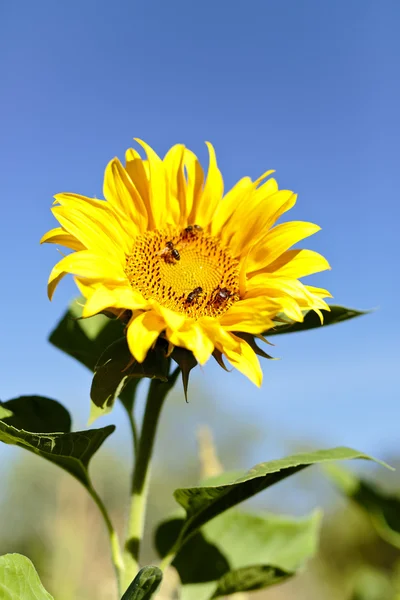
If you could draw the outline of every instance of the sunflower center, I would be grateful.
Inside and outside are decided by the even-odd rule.
[[[136,238],[131,254],[127,256],[125,271],[132,287],[140,291],[146,299],[154,299],[164,306],[193,318],[204,316],[217,316],[223,314],[235,302],[239,299],[239,282],[238,263],[221,244],[220,239],[205,234],[199,226],[193,225],[181,230],[164,230],[149,232]]]

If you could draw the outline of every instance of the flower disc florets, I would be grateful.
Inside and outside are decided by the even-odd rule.
[[[127,256],[125,271],[132,288],[139,291],[147,299],[153,299],[165,307],[194,319],[205,316],[216,317],[226,312],[239,297],[239,279],[238,262],[229,253],[229,249],[223,248],[220,240],[205,233],[201,227],[195,224],[182,229],[149,232],[136,238],[133,245],[132,253]]]

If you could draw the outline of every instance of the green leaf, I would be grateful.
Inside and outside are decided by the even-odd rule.
[[[54,600],[52,596],[45,590],[31,561],[26,557],[19,554],[7,554],[0,557],[0,598],[3,600]]]
[[[123,336],[123,332],[124,324],[118,319],[111,319],[103,315],[98,315],[85,319],[81,319],[83,299],[77,298],[70,305],[68,309],[50,335],[49,340],[54,346],[71,356],[93,371],[100,356],[104,350],[114,342]]]
[[[374,484],[358,477],[347,470],[340,468],[336,465],[331,465],[326,471],[339,490],[354,502],[367,513],[377,533],[387,542],[400,550],[400,497],[387,493],[380,489]]]
[[[89,488],[91,487],[88,472],[89,461],[105,440],[114,430],[115,426],[111,425],[103,428],[70,433],[40,433],[28,432],[12,426],[0,420],[0,441],[5,443],[22,447],[58,465],[67,471]]]
[[[6,418],[11,417],[13,414],[10,410],[5,408],[4,403],[1,403],[0,401],[0,420],[2,420]]]
[[[146,566],[139,571],[139,572],[124,594],[121,600],[148,600],[155,594],[162,580],[162,572],[157,566]]]
[[[266,331],[263,335],[270,337],[274,335],[303,331],[311,329],[338,323],[360,316],[370,313],[372,311],[362,311],[341,306],[335,305],[330,305],[330,311],[324,310],[321,311],[324,317],[324,320],[322,325],[318,315],[315,311],[311,310],[304,315],[304,320],[302,323],[296,322],[291,322],[279,323],[272,329]]]
[[[101,409],[100,414],[106,414],[111,411],[117,397],[121,395],[128,381],[133,379],[137,381],[144,377],[168,381],[169,360],[166,356],[163,347],[157,344],[153,349],[149,351],[144,361],[140,363],[133,358],[125,337],[111,344],[102,354],[96,365],[90,393],[92,401],[97,408]],[[95,417],[99,416],[99,411],[95,410]]]
[[[359,458],[374,460],[370,457],[353,449],[342,447],[317,451],[290,456],[286,458],[258,464],[239,478],[223,485],[182,488],[175,491],[174,495],[176,500],[185,510],[187,514],[185,524],[182,530],[179,543],[181,544],[201,526],[223,512],[274,484],[299,471],[313,464],[322,463],[329,461]]]
[[[205,525],[186,542],[174,559],[173,564],[179,574],[184,587],[182,598],[188,599],[192,597],[201,599],[257,589],[278,583],[291,576],[317,551],[321,514],[318,510],[308,517],[300,519],[285,517],[267,513],[256,514],[244,513],[230,510]],[[176,518],[160,524],[156,534],[156,547],[161,556],[167,555],[178,539],[184,518]]]
[[[0,419],[7,418],[7,424],[19,429],[31,432],[40,433],[62,432],[65,433],[70,431],[71,427],[71,418],[69,412],[57,401],[41,396],[22,396],[0,404]],[[2,416],[1,409],[9,412],[11,414]]]
[[[292,575],[276,567],[256,565],[233,570],[224,575],[217,583],[217,587],[211,598],[215,598],[243,592],[258,590],[280,583]]]

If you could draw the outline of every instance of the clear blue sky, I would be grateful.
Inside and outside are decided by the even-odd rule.
[[[259,426],[276,445],[267,451],[276,456],[281,450],[278,438],[282,434],[293,442],[326,445],[347,444],[382,456],[398,451],[399,397],[399,237],[400,205],[398,188],[400,79],[399,4],[396,0],[352,0],[323,3],[319,0],[183,1],[82,1],[25,0],[5,3],[0,7],[1,115],[1,317],[2,347],[0,351],[2,400],[24,393],[39,393],[61,399],[71,408],[78,426],[83,426],[88,414],[89,374],[48,345],[45,338],[75,292],[72,282],[63,282],[50,305],[45,294],[48,274],[58,256],[55,246],[39,247],[38,240],[54,223],[50,210],[53,194],[65,190],[101,197],[103,168],[111,157],[122,154],[135,135],[144,138],[162,155],[173,143],[183,142],[205,159],[204,139],[214,143],[227,188],[243,175],[256,176],[273,167],[281,187],[298,191],[300,200],[289,217],[318,223],[323,229],[307,245],[329,257],[333,271],[313,277],[310,283],[330,288],[335,302],[361,308],[380,307],[377,312],[359,320],[321,331],[273,339],[280,361],[264,363],[265,383],[259,391],[237,373],[225,374],[211,364],[194,376],[212,395],[211,402],[243,422]],[[200,399],[185,406],[181,395],[173,411],[182,419],[182,448],[193,443],[193,424],[201,419]],[[254,461],[266,460],[266,441],[260,438],[253,450]],[[123,421],[119,410],[110,420]]]

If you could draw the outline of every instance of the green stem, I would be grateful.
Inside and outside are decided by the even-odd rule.
[[[158,423],[164,401],[168,393],[173,386],[179,372],[178,367],[169,378],[167,382],[163,382],[157,379],[151,381],[147,398],[141,433],[138,445],[132,480],[130,512],[128,526],[128,534],[126,539],[124,556],[125,562],[125,570],[123,584],[123,591],[130,584],[139,569],[139,560],[140,546],[142,542],[149,484],[151,462]]]
[[[124,564],[119,542],[118,536],[113,526],[104,503],[94,488],[90,485],[88,488],[89,493],[97,505],[100,511],[108,531],[110,543],[111,555],[116,574],[119,593],[121,590],[121,581],[124,568]]]
[[[163,571],[164,572],[170,565],[175,557],[176,552],[175,551],[173,548],[172,551],[163,558],[159,566],[162,572]]]
[[[138,450],[138,444],[139,442],[137,429],[135,420],[131,411],[127,410],[127,413],[131,431],[132,432],[132,436],[133,450],[134,459],[136,459],[137,454]]]

